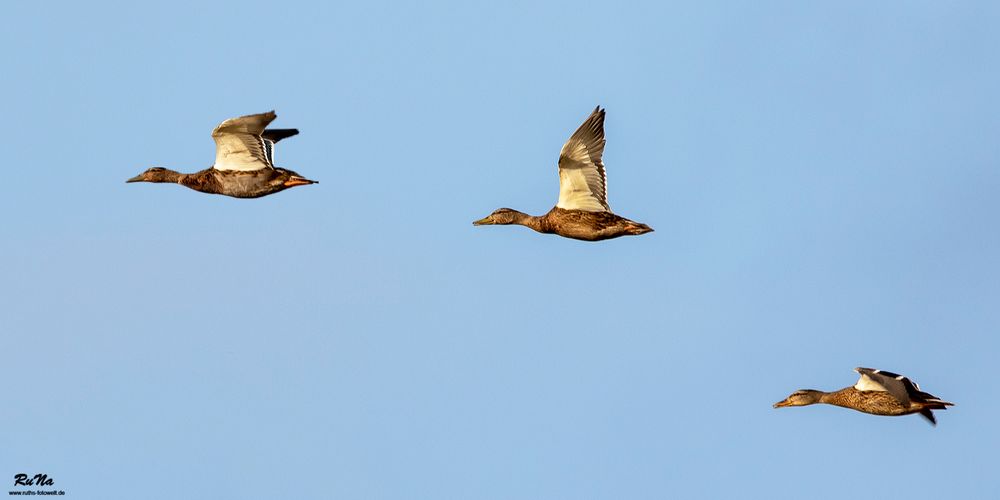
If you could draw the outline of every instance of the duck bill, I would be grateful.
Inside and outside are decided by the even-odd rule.
[[[301,185],[305,185],[318,183],[318,181],[314,181],[303,178],[296,177],[288,180],[282,184],[286,187],[292,187]]]
[[[490,217],[488,216],[484,218],[479,220],[474,221],[473,224],[474,226],[485,225],[492,225],[493,223]]]
[[[142,175],[141,174],[127,180],[126,183],[130,183],[139,182],[143,181]]]
[[[788,400],[787,399],[782,401],[781,401],[774,404],[773,407],[774,409],[790,406],[790,404]]]

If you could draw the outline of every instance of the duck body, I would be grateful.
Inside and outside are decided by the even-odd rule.
[[[282,168],[277,167],[270,169],[263,169],[255,171],[223,171],[212,168],[206,169],[186,177],[182,185],[201,192],[224,195],[239,198],[256,198],[276,193],[294,186],[314,183],[303,178],[296,172]]]
[[[899,416],[920,413],[926,409],[946,409],[943,403],[930,403],[911,400],[908,405],[898,400],[889,393],[881,391],[860,391],[852,386],[833,392],[824,394],[820,402],[851,409],[868,414],[887,416]]]
[[[579,240],[590,241],[600,241],[628,235],[641,235],[654,230],[645,224],[635,222],[610,212],[592,212],[580,210],[568,210],[555,207],[542,217],[543,232]]]
[[[259,198],[296,186],[317,183],[290,170],[274,166],[274,145],[281,140],[298,134],[298,129],[266,129],[267,125],[276,118],[276,113],[270,112],[227,119],[213,130],[212,136],[216,144],[216,162],[211,168],[188,174],[184,174],[160,167],[153,167],[126,182],[176,183],[200,192],[240,198]]]

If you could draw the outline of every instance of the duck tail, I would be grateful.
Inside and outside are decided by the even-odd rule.
[[[943,401],[944,400],[935,399],[927,402],[933,405],[933,409],[940,409],[942,410],[947,409],[948,406],[954,406],[954,403]]]
[[[939,409],[944,410],[948,406],[954,406],[954,403],[948,402],[934,396],[928,393],[924,392],[918,392],[919,396],[922,398],[922,402],[929,408],[934,409]]]
[[[921,402],[923,406],[919,413],[933,425],[936,425],[936,419],[931,410],[946,410],[948,406],[954,406],[954,404],[950,402],[944,401],[929,394],[925,393],[920,393],[923,395],[929,396]]]

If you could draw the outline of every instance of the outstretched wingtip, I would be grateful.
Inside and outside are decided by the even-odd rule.
[[[930,409],[925,409],[920,412],[920,415],[926,419],[932,426],[936,426],[936,419]]]

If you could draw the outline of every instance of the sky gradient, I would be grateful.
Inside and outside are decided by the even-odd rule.
[[[994,2],[675,3],[521,2],[223,2],[161,4],[13,2],[4,12],[6,118],[0,126],[6,153],[0,330],[6,348],[0,378],[6,401],[0,413],[0,482],[20,473],[47,473],[68,498],[639,499],[682,498],[996,498],[999,492],[996,368],[1000,339],[1000,99],[1000,6]],[[568,240],[518,227],[472,227],[471,222],[502,206],[542,215],[559,194],[556,162],[561,145],[598,104],[606,107],[608,197],[615,213],[652,226],[657,232],[597,243]],[[223,119],[274,109],[274,126],[302,131],[277,145],[276,163],[321,182],[252,201],[205,195],[177,186],[123,183],[152,165],[188,172],[211,166],[215,151],[209,132]],[[934,395],[956,403],[932,427],[919,417],[877,417],[828,406],[774,410],[771,405],[798,388],[835,390],[855,383],[855,365],[904,373]]]

